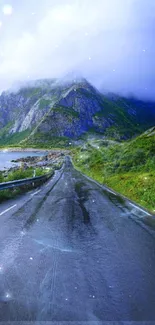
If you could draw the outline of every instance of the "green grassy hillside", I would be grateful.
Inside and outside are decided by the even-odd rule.
[[[155,139],[155,127],[154,127],[132,141],[128,141],[123,143],[118,143],[105,140],[91,141],[83,148],[73,149],[73,160],[76,167],[89,176],[100,182],[105,184],[150,210],[150,211],[155,212]]]

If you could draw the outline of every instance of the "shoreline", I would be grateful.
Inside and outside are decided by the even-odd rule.
[[[39,149],[35,148],[0,148],[0,152],[49,152],[53,150],[50,149],[41,149],[37,148]]]
[[[30,157],[28,158],[30,158],[34,156],[39,157],[44,157],[44,158],[51,155],[66,154],[68,154],[68,151],[63,149],[50,149],[26,148],[20,148],[14,147],[16,148],[0,148],[0,155],[1,153],[3,157],[7,156],[7,154],[13,156],[13,153],[18,155],[20,156],[15,159],[14,157],[10,158],[9,164],[7,163],[6,162],[4,157],[4,165],[3,163],[1,167],[0,165],[0,173],[8,171],[12,168],[14,168],[19,167],[19,163],[23,161],[23,159]],[[15,161],[16,159],[20,159],[19,161]]]
[[[64,151],[67,152],[65,151],[69,152],[70,151],[64,148],[63,149],[59,148],[47,149],[39,148],[41,149],[37,148],[19,148],[21,147],[17,148],[16,147],[14,148],[0,148],[0,152],[26,152],[44,152],[46,153]]]

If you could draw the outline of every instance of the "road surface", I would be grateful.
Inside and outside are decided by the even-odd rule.
[[[118,321],[118,325],[123,321],[152,321],[155,325],[155,237],[134,220],[133,216],[139,213],[138,209],[130,206],[120,197],[92,182],[74,169],[70,161],[67,158],[64,168],[56,174],[54,178],[40,188],[31,192],[20,198],[0,205],[0,321],[6,325],[6,321],[54,321],[79,322],[85,321],[88,325],[93,321],[98,324],[102,321]]]

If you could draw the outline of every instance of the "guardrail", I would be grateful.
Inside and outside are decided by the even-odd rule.
[[[45,175],[31,178],[24,179],[18,180],[7,182],[0,183],[0,190],[2,190],[12,188],[18,187],[29,184],[37,183],[39,181],[45,181],[49,179],[53,174],[53,172],[51,173],[49,173]]]

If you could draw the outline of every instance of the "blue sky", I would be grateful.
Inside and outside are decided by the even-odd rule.
[[[12,0],[8,1],[0,0],[0,90],[8,88],[17,81],[49,77],[61,77],[65,75],[69,72],[74,71],[86,78],[97,87],[118,93],[125,94],[133,94],[139,97],[151,99],[155,99],[155,93],[154,89],[155,81],[155,44],[154,40],[155,30],[155,0],[149,0],[51,0]]]

